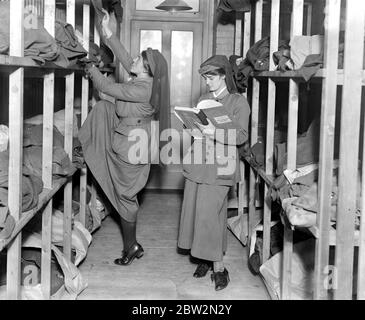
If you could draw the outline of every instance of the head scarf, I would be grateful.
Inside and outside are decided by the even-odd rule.
[[[152,93],[150,101],[151,105],[155,108],[156,120],[160,120],[160,131],[170,128],[171,119],[170,121],[170,89],[168,73],[168,65],[166,60],[162,54],[158,50],[154,50],[149,47],[146,51],[147,55],[147,59],[151,69],[153,76],[153,80]]]
[[[237,88],[234,80],[232,67],[227,57],[223,55],[214,55],[201,64],[199,71],[200,74],[203,75],[210,72],[221,68],[225,70],[226,76],[226,80],[227,90],[231,93],[235,93],[237,92]]]

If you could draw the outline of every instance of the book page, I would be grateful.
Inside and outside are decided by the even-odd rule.
[[[215,100],[211,99],[206,99],[208,100],[203,100],[199,102],[196,108],[200,110],[211,108],[218,107],[222,106],[223,105],[219,102]]]

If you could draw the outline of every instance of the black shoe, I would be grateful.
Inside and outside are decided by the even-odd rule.
[[[137,243],[133,245],[126,251],[123,251],[122,253],[122,257],[114,260],[114,263],[118,265],[121,265],[126,266],[131,264],[135,258],[139,259],[143,256],[144,252],[144,251],[141,245]]]
[[[226,288],[230,280],[229,277],[228,270],[225,268],[223,272],[219,271],[220,272],[213,272],[213,274],[211,276],[211,280],[215,282],[215,290],[218,291],[223,289]]]
[[[208,271],[212,269],[212,266],[206,263],[199,263],[193,275],[196,278],[200,278],[205,277],[208,272]]]

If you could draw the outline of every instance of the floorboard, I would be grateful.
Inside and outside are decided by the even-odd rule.
[[[145,254],[140,260],[136,260],[128,267],[114,265],[113,260],[120,255],[122,247],[121,233],[115,219],[111,216],[105,219],[100,229],[93,234],[93,240],[86,259],[79,268],[88,282],[88,286],[78,298],[80,300],[182,300],[265,300],[269,297],[260,277],[252,275],[247,267],[247,255],[246,250],[232,234],[228,231],[228,249],[225,259],[226,266],[229,271],[231,281],[227,288],[219,292],[215,291],[209,275],[201,279],[192,278],[196,265],[191,262],[188,256],[179,255],[176,249],[179,218],[182,199],[182,194],[147,192],[143,197],[138,219],[137,236],[139,241],[145,249]]]

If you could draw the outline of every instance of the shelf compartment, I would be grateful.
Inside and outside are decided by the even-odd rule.
[[[39,199],[37,207],[31,210],[22,213],[20,220],[16,224],[11,236],[8,239],[0,240],[0,252],[5,249],[8,245],[21,231],[35,215],[43,209],[43,208],[65,184],[69,180],[66,178],[62,178],[56,180],[53,184],[53,189],[43,189],[42,193],[39,195]]]

